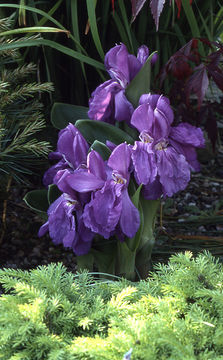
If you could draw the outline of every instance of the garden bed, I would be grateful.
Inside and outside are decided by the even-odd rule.
[[[190,250],[195,253],[203,249],[210,250],[214,255],[223,256],[223,250],[223,162],[223,155],[221,147],[219,147],[215,157],[211,156],[207,157],[207,161],[203,161],[200,173],[192,174],[192,178],[187,188],[164,202],[162,221],[158,217],[157,224],[157,235],[156,244],[152,257],[153,263],[159,262],[167,262],[171,254],[181,251]],[[29,189],[13,185],[10,194],[7,205],[6,230],[5,235],[0,246],[0,267],[27,269],[34,268],[40,265],[45,265],[54,262],[61,262],[72,272],[76,272],[76,258],[72,251],[61,246],[55,246],[52,242],[48,235],[41,238],[37,237],[38,230],[42,223],[42,219],[29,209],[24,203],[23,198],[26,193]]]

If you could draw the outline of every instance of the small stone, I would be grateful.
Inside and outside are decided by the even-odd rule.
[[[184,198],[186,199],[184,200],[188,200],[191,196],[191,194],[190,193],[186,193]]]
[[[211,208],[212,206],[213,205],[205,204],[206,209],[207,208]]]
[[[218,231],[223,231],[223,225],[217,225],[216,228]]]
[[[198,226],[198,230],[202,232],[205,232],[206,230],[204,226],[203,225],[199,227]]]
[[[214,186],[220,186],[220,184],[216,182],[211,182],[210,184]]]

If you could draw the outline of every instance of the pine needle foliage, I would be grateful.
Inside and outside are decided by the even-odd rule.
[[[6,176],[10,176],[19,181],[24,180],[25,174],[32,174],[32,170],[42,157],[46,157],[50,148],[49,142],[36,139],[34,136],[45,128],[45,123],[43,111],[43,105],[40,100],[41,94],[47,92],[49,93],[53,91],[52,83],[40,83],[35,80],[37,73],[37,67],[33,64],[23,64],[19,51],[15,49],[6,51],[1,49],[5,43],[19,42],[25,38],[11,39],[0,37],[0,176],[1,180]],[[13,18],[0,19],[0,32],[10,29],[13,25]]]
[[[167,265],[158,264],[148,280],[135,283],[124,280],[117,281],[95,280],[92,275],[86,272],[75,274],[68,272],[62,264],[52,264],[28,271],[9,269],[0,270],[0,279],[4,292],[0,298],[0,359],[42,360],[47,359],[54,360],[89,359],[101,360],[109,359],[114,360],[123,359],[125,354],[132,348],[131,360],[161,360],[165,359],[178,360],[200,360],[223,359],[223,265],[206,251],[194,258],[191,252],[172,256]]]

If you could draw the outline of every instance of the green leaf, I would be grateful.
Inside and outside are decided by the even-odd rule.
[[[118,276],[122,276],[127,279],[133,281],[135,280],[135,260],[136,252],[129,249],[128,245],[126,242],[122,242],[118,241],[117,244],[117,249],[116,272]]]
[[[140,193],[142,188],[142,184],[139,185],[139,186],[132,197],[131,198],[132,203],[138,208],[139,207],[139,203]]]
[[[51,121],[54,127],[58,129],[62,129],[66,127],[69,123],[73,123],[73,124],[79,119],[84,119],[88,118],[87,111],[88,113],[88,109],[87,107],[74,105],[63,103],[54,103],[54,104],[51,111]]]
[[[47,194],[47,190],[45,189],[41,189],[43,190],[34,190],[27,193],[23,199],[28,206],[32,209],[39,213],[46,215],[49,205]]]
[[[131,47],[131,52],[133,52],[134,48],[133,49],[133,44],[132,40],[131,31],[130,23],[129,23],[126,11],[125,2],[123,0],[119,0],[118,3],[119,3],[119,7],[121,12],[121,19],[124,25],[126,32],[128,36],[129,43]]]
[[[84,255],[78,256],[76,257],[77,263],[77,270],[80,271],[86,270],[91,271],[93,271],[94,257],[91,251],[90,252]]]
[[[93,0],[86,0],[87,6],[88,16],[89,18],[90,28],[95,45],[100,56],[103,61],[104,59],[104,54],[100,39],[97,26],[96,14],[95,12],[96,2]]]
[[[61,196],[62,193],[55,184],[50,184],[48,187],[47,197],[48,201],[49,204],[53,203],[59,196]]]
[[[33,32],[41,33],[48,32],[46,33],[53,32],[57,32],[55,33],[62,32],[63,32],[69,35],[69,31],[68,30],[64,30],[52,27],[45,27],[35,26],[33,27],[27,27],[21,28],[5,31],[0,33],[0,36],[5,36],[18,34],[25,33],[35,33]]]
[[[153,56],[156,52],[153,52],[148,58],[147,60],[136,76],[135,76],[126,89],[125,94],[127,98],[132,104],[135,108],[138,106],[138,102],[141,95],[145,94],[150,92],[150,79],[151,65],[150,63]]]
[[[98,69],[100,69],[105,70],[104,65],[98,61],[71,49],[58,43],[57,42],[41,38],[36,38],[38,39],[26,40],[22,40],[14,42],[7,43],[1,44],[0,49],[0,51],[5,50],[12,49],[16,49],[24,47],[37,46],[48,46],[61,52],[78,60],[82,62],[84,62]]]
[[[127,242],[129,248],[133,251],[137,251],[143,231],[144,227],[144,215],[142,209],[142,207],[140,201],[140,196],[142,185],[142,183],[137,189],[131,198],[132,203],[136,206],[139,211],[140,215],[140,224],[139,228],[137,232],[133,238],[129,238],[126,240],[126,244]]]
[[[104,273],[115,274],[116,251],[116,243],[112,243],[114,244],[106,244],[102,247],[102,251],[98,251],[98,250],[92,248],[90,252],[93,254],[94,258],[94,263],[96,267],[99,272]]]
[[[87,141],[91,144],[93,144],[95,140],[97,140],[103,143],[106,143],[106,139],[116,144],[117,145],[126,142],[129,144],[134,144],[134,139],[123,131],[116,127],[107,123],[94,120],[78,120],[75,124],[75,125],[80,131]]]
[[[92,149],[98,152],[105,161],[108,160],[109,157],[111,153],[111,150],[103,143],[97,140],[95,140],[92,145],[91,144],[90,150]]]
[[[147,200],[141,196],[140,203],[142,207],[144,222],[142,231],[140,235],[140,242],[137,249],[136,260],[136,266],[141,278],[146,278],[150,270],[150,261],[153,247],[155,242],[154,231],[155,223],[157,212],[160,202],[160,200]]]

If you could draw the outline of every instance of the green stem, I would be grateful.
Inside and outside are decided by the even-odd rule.
[[[128,246],[126,242],[122,242],[118,241],[117,244],[117,248],[116,269],[116,275],[123,277],[129,280],[134,281],[135,279],[135,261],[136,251],[131,251]]]
[[[141,277],[142,278],[146,278],[150,270],[151,256],[155,240],[154,235],[154,230],[157,211],[159,206],[160,202],[159,200],[147,200],[142,197],[140,201],[142,206],[144,218],[144,226],[140,241],[140,242],[136,256],[136,267]]]

